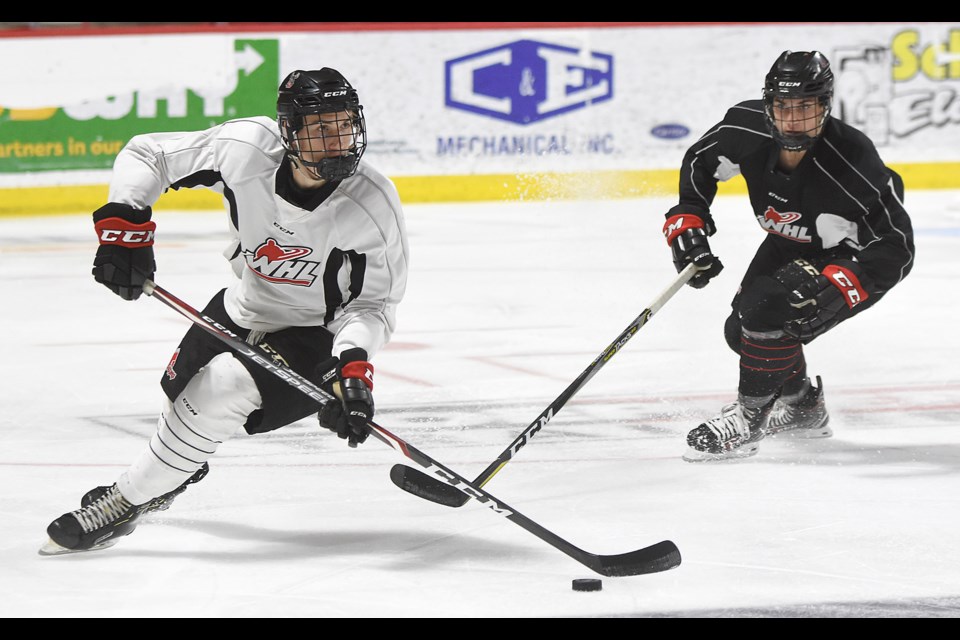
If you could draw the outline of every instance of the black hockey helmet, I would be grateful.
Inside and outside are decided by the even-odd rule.
[[[331,68],[324,67],[318,70],[297,70],[290,73],[279,85],[277,108],[277,118],[283,144],[288,154],[299,163],[309,168],[318,176],[327,180],[340,180],[353,176],[366,147],[366,131],[362,108],[357,92],[341,73]],[[339,134],[328,133],[312,137],[297,134],[304,126],[306,116],[314,114],[346,114],[345,118],[336,119],[332,125]],[[303,152],[321,153],[333,146],[333,139],[342,154],[311,161],[304,159]]]
[[[827,58],[819,51],[793,52],[788,50],[783,52],[772,66],[765,79],[763,98],[766,123],[775,141],[785,149],[796,151],[806,149],[813,145],[817,137],[817,130],[826,122],[831,109],[834,87],[834,76]],[[817,98],[819,103],[823,108],[822,118],[811,128],[806,131],[786,134],[780,131],[776,125],[773,115],[773,107],[777,99]]]

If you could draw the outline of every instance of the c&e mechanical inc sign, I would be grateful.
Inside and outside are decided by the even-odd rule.
[[[614,60],[612,55],[539,41],[519,40],[445,61],[445,105],[450,108],[524,127],[611,100],[614,94]],[[527,133],[505,130],[488,130],[437,136],[437,157],[567,156],[577,154],[615,154],[614,136],[611,131],[579,127],[574,135],[562,126],[550,131],[541,128]],[[599,127],[605,126],[604,120],[598,120]]]

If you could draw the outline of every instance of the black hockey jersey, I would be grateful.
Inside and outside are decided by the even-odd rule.
[[[881,295],[898,283],[909,273],[915,259],[912,225],[903,203],[903,189],[901,177],[884,165],[874,145],[863,133],[839,120],[828,116],[821,135],[793,172],[788,175],[777,170],[779,149],[765,125],[762,100],[750,100],[730,108],[724,118],[687,150],[681,167],[679,204],[671,209],[666,217],[687,212],[700,215],[711,235],[717,230],[709,210],[717,191],[717,183],[742,174],[746,182],[753,213],[761,227],[782,247],[784,254],[808,257],[840,247],[855,256],[872,283],[872,294]]]

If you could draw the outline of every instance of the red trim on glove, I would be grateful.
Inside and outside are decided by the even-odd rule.
[[[862,286],[857,276],[851,271],[843,267],[831,264],[823,268],[822,273],[828,280],[832,284],[843,293],[845,302],[849,308],[852,308],[868,299],[869,295]]]
[[[362,380],[369,390],[373,391],[373,378],[374,368],[371,363],[364,361],[352,361],[344,365],[341,370],[341,376],[344,378],[356,378]]]
[[[152,220],[142,224],[136,224],[119,217],[111,217],[99,221],[94,225],[101,245],[117,245],[132,249],[154,245],[154,240],[156,225]]]
[[[668,245],[672,245],[673,241],[677,236],[690,229],[705,227],[703,220],[699,217],[693,214],[679,214],[671,217],[664,223],[663,232]]]

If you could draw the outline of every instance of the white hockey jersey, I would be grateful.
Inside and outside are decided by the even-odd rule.
[[[222,194],[230,215],[232,240],[224,253],[238,278],[226,288],[225,309],[239,326],[257,331],[272,332],[291,326],[326,326],[334,335],[333,356],[351,347],[363,347],[371,358],[390,338],[395,326],[396,307],[405,293],[409,253],[402,207],[394,184],[362,159],[354,177],[322,187],[310,202],[298,206],[289,185],[289,170],[276,122],[266,116],[232,120],[204,131],[146,134],[133,137],[117,156],[108,199],[140,208],[152,206],[167,189],[206,187]],[[162,220],[156,232],[162,240]]]

